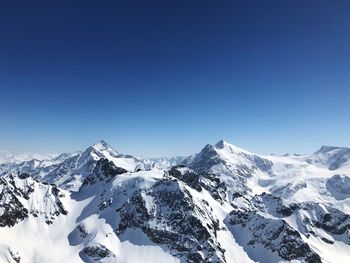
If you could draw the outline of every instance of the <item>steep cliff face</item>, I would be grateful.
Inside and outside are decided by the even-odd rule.
[[[6,226],[10,227],[21,221],[25,220],[28,216],[37,217],[49,224],[59,216],[66,216],[68,213],[61,201],[61,199],[65,198],[65,194],[55,186],[37,181],[27,174],[21,174],[17,175],[9,174],[4,176],[0,177],[0,226]]]

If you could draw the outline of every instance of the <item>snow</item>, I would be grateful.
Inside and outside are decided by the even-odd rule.
[[[146,158],[141,160],[147,170],[158,169],[162,170],[167,169],[173,166],[179,165],[180,163],[186,159],[186,157],[180,156],[176,156],[178,157],[166,158],[168,157],[150,158]]]
[[[226,256],[227,263],[232,263],[239,262],[243,263],[254,262],[253,260],[248,257],[242,246],[237,243],[235,238],[230,231],[218,231],[218,240],[220,243],[221,247],[227,251]],[[209,194],[208,191],[204,190],[200,193],[192,189],[188,189],[194,198],[198,200],[206,200],[209,204],[209,206],[213,209],[212,213],[216,215],[220,222],[222,222],[221,228],[226,226],[222,223],[226,220],[225,219],[231,210],[230,206],[226,204],[222,205]]]
[[[64,203],[70,213],[69,217],[62,216],[53,221],[52,225],[47,225],[44,220],[41,220],[34,217],[29,217],[22,222],[12,227],[6,227],[0,228],[0,243],[1,243],[17,250],[21,258],[21,262],[25,263],[38,262],[36,263],[47,262],[51,262],[55,263],[64,262],[82,262],[78,255],[78,249],[69,245],[67,237],[74,227],[77,215],[81,212],[84,203],[78,203],[73,200],[68,200]]]
[[[120,250],[124,252],[119,255],[118,262],[125,263],[134,263],[139,262],[141,258],[143,263],[154,263],[155,261],[159,262],[178,263],[180,262],[180,260],[163,251],[162,248],[153,243],[142,231],[138,230],[133,230],[129,229],[120,237],[122,241],[120,244]]]
[[[343,175],[336,174],[327,180],[326,185],[328,191],[334,198],[338,200],[342,200],[346,199],[350,197],[350,177]]]
[[[48,160],[52,159],[58,155],[56,154],[45,154],[29,153],[13,154],[9,152],[5,151],[0,151],[0,164],[7,163],[21,163],[27,161],[34,160],[41,161]]]
[[[324,242],[323,242],[318,238],[312,236],[307,240],[309,244],[321,257],[324,263],[340,263],[349,262],[350,255],[350,251],[349,246],[341,242],[337,242],[337,241],[333,244],[328,244]]]
[[[29,213],[28,217],[11,227],[0,227],[0,262],[14,262],[13,255],[21,257],[21,262],[97,262],[92,258],[82,252],[87,248],[101,248],[109,252],[109,256],[101,258],[98,262],[120,262],[124,263],[145,262],[185,262],[184,258],[177,257],[167,244],[156,244],[139,228],[129,228],[119,236],[114,232],[121,220],[119,209],[139,191],[147,211],[159,210],[164,218],[172,212],[169,204],[161,207],[156,206],[157,199],[148,192],[159,182],[164,180],[165,172],[172,166],[181,164],[186,166],[176,168],[183,174],[189,171],[210,173],[226,187],[224,199],[220,200],[211,193],[209,188],[194,189],[185,183],[173,177],[169,179],[178,182],[176,190],[160,186],[156,190],[180,191],[187,197],[191,198],[191,211],[185,211],[202,220],[203,225],[210,225],[210,219],[218,220],[219,229],[215,239],[225,251],[225,258],[228,263],[253,262],[283,262],[278,253],[267,249],[261,244],[250,245],[249,240],[253,237],[252,229],[267,221],[269,229],[275,227],[271,222],[283,221],[301,234],[301,238],[326,262],[350,262],[350,250],[346,240],[346,234],[335,236],[321,228],[311,227],[315,234],[307,237],[303,222],[303,218],[318,219],[333,207],[346,214],[350,214],[350,148],[326,146],[311,154],[279,156],[268,156],[252,153],[222,140],[214,145],[208,145],[196,155],[189,157],[139,159],[119,153],[105,142],[101,141],[89,147],[85,151],[58,155],[15,155],[5,152],[0,152],[0,179],[5,181],[0,187],[0,216],[5,213],[4,204],[10,201],[9,195],[1,196],[3,190],[13,193],[28,211],[38,211],[37,218]],[[253,208],[252,198],[265,193],[280,197],[285,205],[311,202],[314,210],[307,211],[302,209],[281,219],[276,213],[277,205],[271,201],[255,212],[255,216],[248,227],[228,224],[229,214],[235,209],[245,211]],[[102,158],[107,159],[116,166],[125,169],[124,173],[116,175],[90,185],[83,185],[84,180],[95,172],[96,163]],[[163,221],[151,220],[147,223],[154,229],[158,228],[169,232],[172,228]],[[69,214],[54,216],[51,224],[47,224],[46,219],[58,210],[57,201],[58,199]],[[58,185],[62,194],[59,198],[52,195],[53,187],[50,183]],[[21,179],[16,176],[17,171],[30,173],[31,177]],[[27,199],[13,188],[19,188],[24,192],[32,191]],[[14,171],[13,183],[6,176],[8,170]],[[200,177],[199,183],[211,184],[208,178]],[[239,197],[233,197],[237,190],[244,190]],[[325,238],[335,244],[324,243],[321,238]],[[212,233],[212,229],[208,228],[208,233]],[[213,184],[213,189],[220,186]]]

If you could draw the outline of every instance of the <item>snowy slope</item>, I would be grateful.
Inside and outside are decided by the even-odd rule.
[[[251,153],[222,140],[213,145],[206,145],[199,153],[187,158],[175,158],[139,159],[119,153],[102,140],[81,152],[59,155],[40,160],[34,159],[18,163],[10,158],[1,166],[0,187],[0,262],[215,262],[260,262],[264,263],[283,262],[350,262],[350,183],[349,148],[324,146],[313,154],[305,155],[265,156]]]
[[[172,167],[173,166],[180,164],[186,157],[180,156],[175,156],[177,157],[166,158],[168,157],[152,158],[147,158],[140,160],[144,163],[146,170],[158,169],[162,170],[163,169],[167,169]]]

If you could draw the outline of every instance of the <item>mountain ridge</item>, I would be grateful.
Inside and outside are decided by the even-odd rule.
[[[0,259],[6,262],[39,262],[60,262],[64,261],[77,262],[151,262],[158,260],[165,262],[214,262],[221,263],[260,262],[265,263],[290,262],[347,262],[350,258],[350,174],[346,147],[321,147],[322,151],[300,156],[268,156],[255,154],[221,140],[213,145],[209,144],[192,157],[182,158],[139,159],[116,151],[104,141],[98,142],[80,152],[58,155],[50,160],[39,161],[34,160],[2,166],[0,176],[0,232]],[[18,240],[19,233],[27,233],[23,240]],[[330,167],[337,160],[339,165]]]

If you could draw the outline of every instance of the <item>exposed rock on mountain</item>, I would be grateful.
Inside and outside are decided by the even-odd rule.
[[[68,213],[61,201],[61,199],[65,198],[65,194],[54,185],[38,182],[27,174],[21,174],[17,175],[10,174],[0,177],[0,226],[12,226],[30,216],[43,218],[47,224],[51,224],[58,216],[65,215]]]
[[[129,201],[124,204],[119,211],[120,213],[121,221],[115,231],[118,235],[124,232],[128,228],[140,228],[154,243],[168,247],[173,255],[186,259],[184,262],[225,262],[224,252],[216,238],[219,227],[219,222],[212,213],[210,206],[203,199],[199,202],[195,199],[182,183],[169,179],[165,179],[159,181],[150,188],[136,192]]]
[[[348,148],[334,147],[323,147],[315,153],[307,155],[265,156],[251,153],[221,140],[216,145],[206,145],[199,153],[187,158],[140,160],[129,155],[120,154],[102,140],[81,152],[57,155],[39,160],[35,159],[22,162],[7,160],[0,169],[0,262],[46,262],[54,260],[58,262],[182,262],[225,262],[229,263],[254,262],[270,263],[279,262],[330,262],[341,263],[350,261],[350,166],[348,162]]]
[[[329,171],[330,170],[335,170],[342,167],[350,165],[350,148],[346,147],[323,146],[322,146],[319,150],[314,153],[307,161],[310,163],[320,164],[328,166]]]

